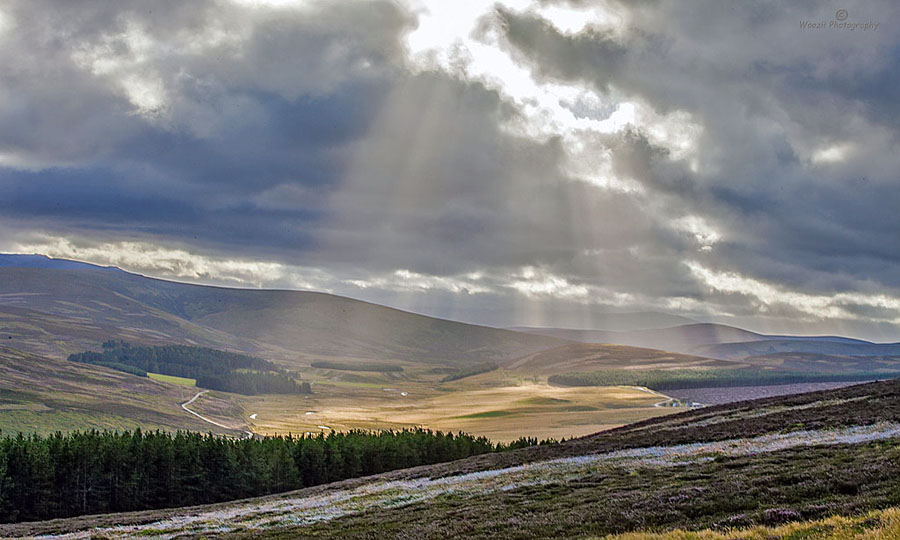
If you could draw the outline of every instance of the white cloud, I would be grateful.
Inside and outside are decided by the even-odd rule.
[[[590,295],[590,290],[587,286],[573,284],[564,278],[555,275],[544,269],[529,266],[522,269],[517,279],[510,282],[509,286],[528,297],[550,296],[556,298],[563,298],[583,300],[588,299]]]
[[[811,161],[816,164],[823,164],[838,163],[846,160],[851,155],[854,150],[854,145],[848,142],[820,147],[813,152],[811,157]]]
[[[202,281],[206,280],[217,283],[229,283],[240,286],[259,287],[286,278],[287,267],[279,263],[206,256],[183,249],[175,249],[144,241],[125,241],[98,243],[79,243],[63,237],[44,237],[35,241],[14,244],[11,250],[20,253],[40,253],[52,257],[69,259],[116,267],[143,274],[178,280]]]
[[[689,234],[699,246],[699,249],[703,251],[710,251],[714,245],[722,239],[722,235],[701,216],[693,215],[689,215],[678,219],[673,222],[674,227],[678,230]]]
[[[894,315],[880,320],[896,324],[900,323],[900,298],[882,294],[842,293],[831,295],[808,294],[794,291],[732,272],[713,271],[694,261],[688,261],[684,263],[698,279],[712,290],[749,296],[757,300],[759,310],[764,313],[778,306],[787,306],[812,316],[817,319],[864,319],[847,308],[851,306],[866,306],[894,311]]]
[[[388,274],[365,279],[352,279],[345,282],[363,289],[375,288],[383,290],[398,292],[424,292],[433,290],[446,291],[453,293],[470,294],[477,294],[491,292],[490,288],[477,283],[481,277],[476,273],[471,273],[461,276],[448,277],[427,275],[405,269],[400,269]]]

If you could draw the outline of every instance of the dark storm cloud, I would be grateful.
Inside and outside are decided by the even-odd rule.
[[[363,138],[402,61],[401,37],[411,20],[390,2],[345,3],[279,11],[245,8],[226,2],[103,3],[23,2],[3,6],[9,29],[1,34],[3,77],[0,90],[0,155],[6,155],[15,168],[0,169],[0,207],[5,217],[42,218],[48,227],[129,228],[168,237],[185,237],[209,245],[244,244],[243,249],[270,248],[305,249],[322,214],[321,197],[339,183],[355,142]],[[162,93],[159,110],[140,110],[122,87],[135,79]],[[307,197],[293,197],[290,208],[259,204],[259,197],[276,188],[306,189]]]
[[[483,19],[475,38],[501,33],[501,44],[514,60],[531,68],[536,80],[592,86],[608,103],[579,97],[566,106],[578,117],[604,121],[621,99],[645,102],[661,116],[684,114],[700,128],[689,156],[681,155],[640,125],[605,133],[577,130],[555,137],[518,128],[529,123],[527,106],[503,91],[503,84],[410,64],[404,39],[417,23],[397,2],[314,2],[300,8],[253,7],[213,0],[192,2],[5,2],[0,46],[0,219],[15,225],[0,234],[8,246],[21,230],[68,238],[98,253],[113,248],[151,250],[153,244],[182,249],[226,269],[228,257],[304,267],[315,275],[305,282],[349,294],[368,289],[368,298],[440,315],[503,324],[531,301],[566,324],[588,326],[596,305],[752,316],[762,311],[779,322],[812,316],[800,306],[765,306],[752,292],[709,288],[686,262],[811,294],[842,290],[878,295],[900,286],[894,267],[900,260],[897,130],[900,22],[887,3],[845,6],[853,17],[879,19],[878,32],[803,32],[798,22],[833,17],[832,8],[819,3],[610,3],[626,24],[623,28],[592,27],[566,34],[537,14],[500,9]],[[595,155],[607,156],[610,176],[632,184],[605,186],[587,170],[582,178],[570,165]],[[847,301],[853,316],[887,319],[893,310]],[[299,286],[268,266],[270,285]],[[122,248],[121,239],[148,242]]]
[[[667,207],[707,217],[725,231],[729,240],[701,258],[708,267],[734,271],[802,290],[864,290],[870,281],[893,288],[900,286],[894,267],[900,263],[897,176],[900,165],[897,152],[900,75],[900,19],[889,2],[843,4],[855,20],[880,22],[878,31],[800,30],[800,20],[832,20],[833,7],[819,3],[744,3],[696,2],[688,4],[651,4],[627,9],[628,30],[619,36],[592,29],[575,35],[564,34],[536,15],[497,10],[509,48],[526,61],[540,76],[591,83],[601,90],[646,100],[659,112],[686,111],[703,126],[700,172],[692,172],[682,163],[675,163],[638,133],[623,139],[612,157],[619,173],[637,180],[658,197],[668,197]],[[843,160],[815,162],[815,151],[838,144],[851,144]]]
[[[615,40],[611,33],[592,29],[561,39],[561,35],[550,22],[535,16],[517,16],[505,9],[498,7],[497,14],[504,27],[507,38],[520,50],[527,51],[535,62],[535,66],[539,74],[545,77],[556,77],[566,79],[585,78],[605,90],[621,68],[626,52],[623,45]]]

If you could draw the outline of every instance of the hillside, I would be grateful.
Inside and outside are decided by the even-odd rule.
[[[592,330],[519,326],[508,327],[508,329],[521,332],[535,333],[554,336],[556,332],[563,333],[570,332],[575,333],[580,332],[607,331],[622,332],[674,327],[698,323],[698,321],[682,316],[656,312],[625,312],[623,313],[612,313],[590,314],[589,322]]]
[[[0,346],[0,430],[7,433],[19,431],[45,433],[75,429],[158,429],[170,431],[186,429],[243,436],[241,417],[243,413],[242,402],[233,395],[222,393],[207,395],[191,408],[236,429],[223,429],[185,412],[180,405],[196,394],[197,389],[163,383],[101,367],[38,356]]]
[[[571,437],[671,412],[654,406],[663,398],[641,390],[620,388],[568,389],[550,386],[540,373],[505,369],[515,360],[569,343],[562,340],[436,319],[337,296],[308,292],[233,289],[182,284],[143,277],[114,269],[36,257],[0,257],[7,265],[0,268],[0,336],[4,345],[29,353],[24,362],[36,377],[44,364],[55,366],[71,354],[100,350],[103,342],[114,339],[138,345],[190,345],[249,354],[286,367],[312,386],[313,395],[264,395],[241,397],[220,393],[241,406],[214,418],[224,426],[245,425],[254,433],[317,433],[338,430],[425,426],[445,430],[463,430],[501,442],[518,438],[524,431],[539,437]],[[114,421],[101,407],[84,409],[77,416],[55,406],[51,395],[29,396],[19,405],[46,408],[35,423],[11,414],[0,424],[2,428],[45,433],[56,428],[79,429],[102,426],[113,428],[211,429],[178,407],[192,395],[170,378],[164,405],[181,418],[147,419],[149,405],[139,404],[131,416]],[[126,410],[118,406],[122,392],[97,392],[107,397],[107,410]],[[496,364],[501,368],[475,376],[461,377],[476,367]],[[191,407],[213,406],[213,394],[206,394]],[[58,381],[51,368],[44,381],[51,390]],[[371,371],[376,366],[391,366],[389,371]]]
[[[662,350],[620,345],[575,343],[565,345],[526,356],[506,365],[507,369],[544,375],[550,375],[575,371],[596,371],[608,369],[625,369],[638,370],[661,369],[688,369],[737,368],[744,367],[744,364],[670,352]]]
[[[742,537],[741,527],[782,524],[839,515],[854,516],[900,504],[900,381],[888,381],[813,393],[712,407],[647,421],[551,446],[534,447],[508,453],[484,455],[444,464],[410,469],[262,498],[187,509],[112,515],[0,527],[0,534],[11,536],[69,533],[68,539],[118,535],[183,534],[236,538],[265,537],[369,538],[373,536],[432,538],[454,537],[489,538],[577,537],[646,530],[699,529],[729,530],[732,537]]]
[[[838,373],[851,371],[896,372],[900,369],[900,356],[880,356],[876,355],[868,356],[831,355],[827,354],[801,352],[784,352],[744,357],[741,362],[756,366],[774,367],[790,370],[801,370]]]
[[[642,347],[690,354],[697,348],[704,345],[732,342],[748,342],[765,339],[766,336],[738,328],[719,324],[696,323],[668,327],[622,331],[584,330],[553,328],[524,328],[527,332],[587,343],[604,343]]]
[[[230,349],[265,356],[289,365],[306,365],[315,358],[355,358],[373,360],[397,360],[445,366],[469,365],[487,361],[505,361],[565,343],[556,339],[432,318],[347,298],[322,293],[291,291],[234,289],[183,284],[144,277],[121,271],[61,261],[58,268],[43,258],[0,257],[8,266],[0,265],[0,332],[11,347],[58,358],[96,346],[107,338],[150,344],[180,343]]]
[[[804,353],[830,355],[855,356],[885,356],[900,355],[900,343],[893,343],[845,342],[780,338],[782,339],[770,339],[740,343],[725,343],[702,346],[696,349],[697,353],[723,359],[741,359],[747,357],[778,353]]]

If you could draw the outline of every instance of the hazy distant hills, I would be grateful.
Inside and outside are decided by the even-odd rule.
[[[509,327],[509,330],[530,332],[583,341],[572,336],[583,334],[588,336],[596,332],[626,332],[640,330],[647,330],[695,324],[697,321],[686,317],[657,312],[625,312],[623,313],[608,313],[592,315],[589,324],[593,326],[591,330],[583,330],[559,328],[549,328],[518,326]]]
[[[521,331],[588,343],[607,343],[659,349],[690,354],[698,347],[713,344],[732,342],[745,342],[766,339],[763,335],[729,326],[716,324],[695,323],[671,327],[622,331],[588,330],[548,328],[520,328]]]
[[[312,292],[235,289],[184,284],[154,279],[116,270],[38,256],[0,256],[0,337],[9,347],[57,358],[97,346],[105,339],[117,338],[139,343],[184,343],[244,351],[288,363],[306,364],[311,357],[344,357],[429,363],[452,366],[488,361],[502,362],[567,343],[559,339],[442,320],[338,296]]]
[[[650,348],[720,359],[737,360],[750,356],[779,353],[815,353],[854,356],[900,355],[900,344],[877,344],[862,340],[837,336],[782,336],[761,334],[726,325],[706,323],[696,323],[663,328],[626,331],[614,331],[547,328],[516,328],[520,331],[586,343],[605,343]]]

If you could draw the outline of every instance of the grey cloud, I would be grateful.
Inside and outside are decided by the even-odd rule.
[[[581,79],[592,82],[604,91],[622,69],[626,54],[625,45],[617,42],[611,33],[600,30],[590,29],[573,36],[564,36],[547,21],[537,16],[517,15],[499,6],[496,11],[506,37],[518,50],[525,51],[533,61],[538,74],[544,77],[568,79]]]
[[[770,2],[727,5],[715,1],[686,4],[657,4],[629,9],[630,25],[620,43],[597,31],[567,36],[535,15],[498,11],[508,46],[540,75],[593,83],[598,89],[646,100],[660,112],[688,111],[705,129],[698,149],[705,166],[698,174],[670,160],[637,132],[619,143],[613,157],[617,172],[640,181],[670,210],[702,215],[725,231],[728,239],[704,259],[710,267],[736,272],[806,291],[861,290],[873,282],[894,291],[900,286],[893,268],[900,262],[896,189],[898,165],[896,107],[897,77],[900,20],[889,2],[844,4],[855,19],[880,21],[879,31],[801,31],[800,21],[834,18],[831,6],[818,3],[787,4]],[[856,146],[843,163],[810,163],[810,150],[845,142]]]
[[[188,238],[198,245],[215,246],[226,251],[238,245],[262,253],[288,249],[297,254],[310,246],[323,212],[320,199],[340,182],[354,145],[364,137],[403,60],[402,36],[414,21],[392,2],[348,2],[278,10],[253,9],[228,2],[200,2],[119,3],[17,2],[2,7],[9,28],[0,35],[2,41],[0,98],[0,160],[7,159],[12,166],[0,169],[0,208],[5,216],[41,221],[47,228],[65,229],[138,231],[161,238]],[[122,85],[131,77],[158,82],[165,101],[159,111],[137,111]],[[294,198],[290,207],[265,204],[265,196],[278,188],[307,195]]]
[[[503,30],[505,48],[542,79],[590,84],[611,100],[635,97],[663,114],[682,110],[701,126],[698,172],[637,127],[613,134],[581,134],[582,140],[610,156],[613,173],[641,185],[639,194],[606,189],[574,176],[564,165],[577,157],[561,138],[538,139],[511,133],[505,126],[524,117],[511,99],[479,82],[448,74],[415,71],[406,64],[403,36],[416,21],[394,2],[326,2],[303,8],[251,8],[224,1],[84,3],[34,1],[3,4],[12,26],[0,35],[0,161],[0,215],[20,228],[103,241],[140,238],[161,244],[313,268],[332,276],[315,282],[339,292],[445,316],[503,325],[526,302],[553,324],[587,325],[600,309],[622,309],[613,293],[632,295],[635,309],[664,309],[668,299],[684,299],[697,316],[726,312],[746,321],[761,310],[750,295],[709,290],[683,262],[695,259],[715,271],[737,272],[796,291],[900,291],[896,174],[900,164],[897,142],[898,21],[887,3],[847,6],[853,16],[882,18],[879,33],[800,33],[799,19],[832,16],[824,4],[614,3],[630,23],[622,33],[593,27],[577,35],[565,35],[536,15],[499,9],[490,23]],[[451,279],[474,271],[488,292],[363,290],[345,282],[376,279],[400,269]],[[534,267],[572,285],[611,294],[609,298],[524,299],[509,288],[524,267]],[[702,216],[724,236],[709,252],[674,222],[687,215]],[[849,141],[855,145],[843,162],[811,163],[810,152]],[[127,84],[150,85],[145,111],[133,102]],[[784,325],[800,312],[779,306],[763,315]],[[586,103],[572,103],[584,116],[604,116]],[[880,311],[857,305],[854,314],[876,317]]]

